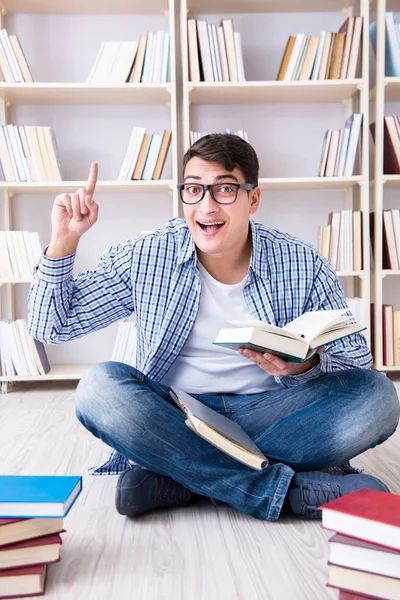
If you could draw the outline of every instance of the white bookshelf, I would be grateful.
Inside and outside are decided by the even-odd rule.
[[[188,83],[188,96],[190,104],[252,104],[281,102],[285,103],[314,102],[343,102],[349,99],[361,88],[362,84],[360,79],[354,80],[300,81],[285,82],[281,81],[220,82],[217,86],[213,83],[206,82],[194,83]]]
[[[132,193],[171,192],[174,190],[174,181],[171,179],[163,180],[161,179],[148,181],[144,180],[130,181],[98,181],[96,187],[96,195],[99,193],[112,193],[127,194]],[[59,194],[64,192],[68,193],[86,185],[87,181],[63,181],[61,182],[0,182],[0,190],[14,194],[20,194],[24,193],[33,194],[43,193]]]
[[[13,104],[107,104],[169,104],[171,100],[171,93],[172,89],[170,84],[140,84],[127,83],[119,85],[82,83],[78,82],[70,83],[44,83],[40,82],[11,84],[0,82],[0,96],[6,103],[6,109]]]
[[[400,176],[383,174],[384,130],[383,119],[385,114],[394,114],[391,111],[387,113],[385,109],[386,102],[400,102],[400,77],[385,77],[385,14],[387,10],[400,11],[400,0],[376,0],[375,4],[377,28],[376,51],[376,81],[372,96],[375,103],[375,112],[374,177],[373,181],[374,201],[373,209],[375,214],[374,223],[374,268],[373,275],[374,297],[374,326],[375,330],[374,357],[374,365],[377,370],[395,372],[400,370],[400,366],[387,366],[383,364],[383,340],[382,333],[383,329],[382,308],[384,301],[383,281],[387,276],[392,280],[400,275],[400,270],[390,270],[382,268],[383,222],[382,212],[385,206],[385,190],[400,187]]]
[[[267,13],[282,12],[304,13],[325,11],[343,13],[343,22],[346,16],[353,14],[351,3],[346,0],[306,0],[300,3],[295,0],[182,0],[180,32],[181,37],[183,103],[183,150],[187,150],[189,146],[189,132],[200,128],[191,125],[191,107],[202,105],[225,105],[230,110],[231,105],[239,105],[243,115],[245,105],[270,104],[338,103],[343,106],[343,121],[354,112],[360,112],[364,114],[359,171],[359,175],[348,177],[266,177],[260,172],[259,185],[262,191],[342,190],[345,198],[345,208],[362,210],[363,244],[363,270],[349,273],[337,272],[341,278],[346,296],[352,297],[358,295],[363,299],[365,308],[365,322],[370,322],[370,279],[369,216],[369,45],[369,0],[359,0],[359,9],[353,13],[364,18],[363,30],[364,34],[360,50],[362,58],[361,77],[353,80],[283,81],[207,82],[196,83],[189,81],[187,19],[192,18],[210,19],[215,15],[214,22],[219,18],[230,18],[238,13]],[[287,35],[305,30],[303,19],[301,28],[288,30]],[[327,214],[331,209],[328,195],[325,200]],[[267,60],[268,56],[260,54],[259,61]],[[282,210],[285,202],[280,200],[280,207],[276,210]],[[366,336],[370,342],[370,332],[366,331]],[[331,126],[328,118],[325,129]],[[216,130],[206,126],[202,130]],[[240,119],[242,129],[247,129]],[[285,159],[290,162],[290,152]],[[282,45],[282,56],[286,48]],[[302,237],[300,230],[297,237]]]
[[[172,159],[172,177],[153,181],[97,181],[96,196],[100,194],[125,195],[122,201],[136,204],[143,203],[143,195],[164,194],[166,202],[170,204],[172,215],[177,216],[179,208],[176,184],[178,180],[177,169],[178,141],[176,103],[177,93],[175,47],[175,0],[150,0],[145,3],[139,0],[78,0],[39,0],[35,2],[28,0],[9,0],[6,9],[0,9],[0,27],[7,27],[7,15],[14,13],[53,13],[77,15],[158,15],[167,16],[170,35],[170,59],[169,82],[165,84],[135,84],[129,83],[117,85],[74,82],[49,82],[43,81],[16,84],[0,82],[0,124],[9,123],[9,110],[16,105],[54,106],[59,105],[128,105],[168,106],[172,134],[170,151]],[[86,185],[86,181],[63,181],[59,182],[0,182],[0,192],[3,196],[4,214],[4,228],[12,231],[15,220],[14,207],[18,194],[59,194],[65,192],[71,193]],[[70,380],[79,380],[90,364],[65,364],[53,364],[48,375],[29,377],[10,377],[0,376],[1,392],[7,392],[11,382]],[[16,285],[31,282],[23,280],[13,281],[0,281],[0,291],[6,289],[6,293],[0,296],[0,318],[14,320],[16,316],[16,302],[15,291]],[[140,125],[139,116],[133,124]],[[20,39],[23,48],[24,40]]]

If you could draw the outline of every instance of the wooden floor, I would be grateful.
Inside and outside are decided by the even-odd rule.
[[[0,474],[83,474],[84,490],[67,519],[61,562],[50,567],[46,595],[49,600],[314,600],[336,599],[338,593],[326,588],[327,572],[328,533],[320,529],[320,522],[310,522],[286,517],[274,522],[265,522],[248,517],[224,506],[216,507],[207,499],[188,508],[155,511],[136,520],[130,520],[117,514],[114,507],[115,476],[91,477],[86,474],[86,468],[98,463],[108,456],[108,449],[84,429],[74,416],[73,384],[48,382],[32,384],[18,384],[7,394],[0,395]],[[396,493],[400,493],[399,461],[400,453],[400,429],[384,444],[358,457],[353,464],[382,479]],[[395,384],[400,392],[400,380]]]

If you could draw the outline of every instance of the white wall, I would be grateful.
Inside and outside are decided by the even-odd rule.
[[[345,119],[344,106],[339,103],[316,104],[191,106],[191,129],[199,130],[245,129],[260,158],[260,176],[317,176],[323,136],[326,129],[342,127]],[[56,135],[65,180],[85,179],[91,160],[99,161],[100,179],[116,179],[132,126],[146,126],[149,131],[161,131],[170,127],[168,106],[14,106],[9,113],[9,122],[18,124],[51,125]],[[85,81],[97,52],[102,41],[138,39],[139,35],[151,29],[168,29],[168,18],[163,16],[112,15],[32,15],[7,15],[5,24],[9,32],[18,34],[35,81]],[[341,13],[300,13],[296,14],[232,15],[235,29],[242,33],[246,79],[275,79],[289,34],[304,32],[318,35],[322,30],[337,31],[345,18]],[[172,201],[170,196],[162,194],[144,195],[100,195],[96,196],[100,206],[99,223],[83,237],[77,255],[76,270],[94,268],[100,253],[112,244],[138,234],[141,229],[154,229],[172,216]],[[317,243],[318,225],[326,224],[328,211],[344,209],[344,194],[337,191],[303,191],[299,192],[263,192],[261,207],[255,218],[273,227],[281,228],[311,243]],[[61,346],[47,347],[50,360],[55,363],[95,362],[110,359],[116,329],[115,325],[100,332]],[[44,246],[50,237],[50,213],[54,196],[18,195],[13,198],[13,228],[38,230]],[[26,298],[28,286],[17,286],[17,317],[26,316]],[[195,15],[219,25],[220,15]],[[171,177],[171,156],[164,170],[164,177]]]

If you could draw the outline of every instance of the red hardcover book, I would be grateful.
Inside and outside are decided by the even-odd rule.
[[[378,597],[376,596],[371,596],[369,595],[367,596],[363,594],[359,594],[354,592],[350,592],[345,590],[339,590],[339,600],[359,600],[363,598],[378,599]]]
[[[0,547],[24,540],[36,538],[46,535],[63,532],[63,518],[31,518],[27,519],[23,518],[0,518]]]
[[[45,586],[47,569],[47,565],[39,565],[12,569],[7,569],[0,572],[0,598],[11,598],[43,595],[45,591]]]
[[[400,550],[400,495],[364,488],[336,499],[321,506],[322,512],[322,527],[343,534],[397,550]]]
[[[33,565],[54,563],[60,560],[60,546],[63,540],[59,534],[55,534],[19,542],[0,548],[0,570]]]
[[[400,166],[398,162],[392,139],[389,133],[386,121],[384,119],[384,153],[383,170],[384,174],[400,174]],[[374,142],[375,140],[375,123],[370,123],[370,129]]]

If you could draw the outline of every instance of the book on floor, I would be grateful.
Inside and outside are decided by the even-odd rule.
[[[395,550],[383,547],[373,543],[338,534],[334,534],[329,541],[329,563],[358,570],[370,572],[390,577],[400,577],[400,551]]]
[[[253,441],[237,423],[210,408],[190,395],[172,385],[170,394],[173,399],[186,415],[186,425],[198,435],[222,451],[239,461],[254,469],[261,470],[267,467],[268,460],[259,449]]]
[[[44,595],[46,578],[47,570],[47,565],[39,565],[12,569],[6,569],[0,572],[0,598],[9,598]]]
[[[0,548],[0,571],[4,569],[43,564],[54,563],[60,561],[60,546],[62,543],[62,537],[58,534],[45,536],[29,540],[25,540]]]
[[[213,343],[235,350],[242,348],[247,348],[261,352],[270,352],[289,362],[303,362],[309,360],[318,350],[321,346],[354,333],[364,330],[365,326],[354,323],[353,316],[344,316],[348,308],[336,310],[310,311],[305,313],[281,328],[265,322],[255,320],[243,321],[228,321],[235,326],[221,329]]]
[[[9,545],[24,540],[32,539],[52,534],[60,533],[64,531],[63,526],[63,518],[0,518],[0,548],[6,545]]]
[[[321,506],[322,512],[322,527],[336,532],[400,551],[400,496],[391,493],[365,488],[356,491],[331,501]]]
[[[28,476],[12,475],[8,476],[2,475],[0,479],[0,516],[5,517],[65,517],[69,511],[82,490],[82,478],[78,476]]]

